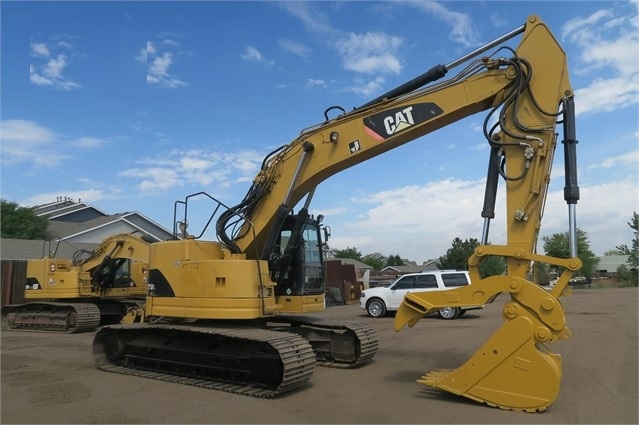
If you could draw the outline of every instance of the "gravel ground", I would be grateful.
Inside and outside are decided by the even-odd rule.
[[[483,310],[471,311],[455,321],[445,321],[435,317],[422,320],[413,328],[393,332],[393,316],[377,319],[368,318],[357,305],[331,307],[318,315],[339,319],[351,319],[369,323],[379,334],[380,348],[373,362],[352,371],[317,367],[309,384],[297,391],[275,399],[267,400],[145,379],[102,372],[95,369],[91,352],[93,333],[62,335],[46,333],[4,331],[1,335],[1,402],[0,419],[1,423],[86,423],[275,423],[279,424],[324,423],[490,423],[547,424],[570,423],[638,423],[638,288],[613,289],[580,289],[562,300],[566,311],[567,325],[573,332],[572,338],[551,344],[549,349],[563,356],[563,376],[559,398],[543,413],[512,412],[489,407],[464,398],[430,389],[416,382],[424,373],[437,368],[454,368],[464,363],[474,352],[501,324],[500,313],[506,298],[504,294]]]

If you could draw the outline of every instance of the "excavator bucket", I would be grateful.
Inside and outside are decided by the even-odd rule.
[[[396,314],[394,327],[397,332],[407,325],[411,328],[422,318],[447,305],[461,305],[473,303],[486,304],[492,302],[499,293],[511,292],[511,300],[504,305],[503,314],[505,322],[479,350],[462,366],[453,370],[436,370],[424,375],[418,382],[428,386],[466,397],[485,404],[503,409],[536,412],[544,411],[555,401],[558,395],[562,373],[561,356],[550,352],[544,344],[571,337],[571,332],[565,325],[565,316],[560,302],[543,289],[520,278],[499,276],[493,276],[451,291],[412,293],[406,295]]]
[[[454,370],[437,370],[426,374],[418,382],[428,386],[443,390],[503,409],[531,412],[544,411],[558,397],[561,375],[561,356],[549,352],[542,343],[537,342],[534,336],[533,321],[526,317],[520,317],[505,324],[462,366]]]

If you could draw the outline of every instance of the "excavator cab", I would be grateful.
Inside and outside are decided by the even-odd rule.
[[[297,215],[290,214],[285,219],[281,230],[273,249],[273,256],[269,262],[272,279],[277,283],[275,294],[284,300],[291,297],[316,296],[325,294],[325,284],[323,272],[323,245],[320,228],[321,221],[310,216],[301,222]]]

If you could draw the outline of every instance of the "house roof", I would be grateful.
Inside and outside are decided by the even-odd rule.
[[[132,229],[142,231],[157,240],[166,240],[172,238],[172,233],[153,221],[138,212],[128,212],[94,218],[80,223],[61,221],[50,221],[47,231],[52,235],[65,239],[77,238],[80,236],[116,223],[125,224]]]
[[[329,259],[326,261],[341,261],[343,265],[344,264],[348,264],[353,265],[357,268],[363,270],[373,270],[373,267],[370,266],[360,261],[354,259],[348,258],[332,258],[334,259]]]
[[[49,220],[72,221],[78,221],[71,218],[74,216],[79,216],[80,211],[84,217],[90,216],[94,217],[99,216],[107,216],[108,214],[93,206],[82,202],[75,202],[68,198],[59,198],[58,201],[46,204],[38,205],[34,207],[34,212],[37,216],[49,218]]]
[[[595,266],[595,270],[598,271],[612,273],[616,272],[618,267],[621,265],[626,265],[629,257],[628,255],[611,255],[605,256],[598,257],[598,261]]]
[[[399,274],[414,273],[419,273],[425,271],[438,270],[435,264],[435,260],[431,262],[425,262],[425,264],[417,266],[415,265],[391,266],[387,266],[380,271],[387,272],[391,271],[395,272]]]
[[[63,240],[58,244],[54,241],[14,239],[1,238],[0,241],[0,255],[3,260],[24,260],[48,257],[65,258],[71,259],[76,251],[81,250],[93,251],[98,245],[94,243],[69,243]]]
[[[34,258],[43,258],[43,256],[51,256],[51,252],[58,244],[58,249],[55,256],[59,258],[72,258],[74,253],[79,249],[93,250],[105,238],[115,234],[137,232],[147,235],[158,241],[173,239],[172,232],[137,211],[127,212],[110,215],[88,204],[80,202],[75,202],[69,198],[59,197],[56,202],[34,206],[34,214],[48,219],[48,226],[47,230],[52,241],[11,239],[1,239],[0,254],[1,259],[16,260]]]

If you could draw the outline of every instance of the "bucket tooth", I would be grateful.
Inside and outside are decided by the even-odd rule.
[[[506,323],[462,366],[454,370],[436,370],[425,375],[417,382],[503,409],[531,412],[544,411],[558,396],[561,374],[561,356],[548,352],[548,349],[535,339],[533,321],[526,317],[519,317]]]

